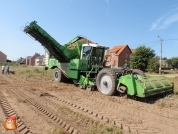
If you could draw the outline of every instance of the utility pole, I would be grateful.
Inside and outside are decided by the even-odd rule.
[[[162,62],[162,41],[163,41],[158,35],[158,38],[160,38],[160,44],[161,48],[160,55],[160,63],[159,70],[159,74],[161,74]]]

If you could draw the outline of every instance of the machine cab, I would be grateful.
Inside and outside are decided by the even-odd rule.
[[[106,50],[110,48],[107,47],[98,45],[99,44],[83,44],[82,46],[81,55],[80,59],[84,59],[89,61],[89,65],[94,66],[92,65],[103,66],[104,57],[106,53]]]

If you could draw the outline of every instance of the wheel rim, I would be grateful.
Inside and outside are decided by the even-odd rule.
[[[54,76],[56,77],[54,78],[58,78],[59,76],[58,71],[56,71]]]
[[[112,80],[110,76],[106,74],[103,74],[100,78],[100,82],[99,83],[100,87],[100,91],[104,94],[108,94],[112,89]]]

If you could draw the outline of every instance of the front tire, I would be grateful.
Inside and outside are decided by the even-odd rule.
[[[67,79],[66,78],[63,74],[61,70],[59,68],[55,68],[53,72],[53,80],[56,82],[63,82]]]
[[[97,76],[96,81],[97,88],[99,92],[105,95],[110,96],[114,95],[116,91],[116,76],[114,72],[112,70],[108,69],[104,69],[100,71]]]

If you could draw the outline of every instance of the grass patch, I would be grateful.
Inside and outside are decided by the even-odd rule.
[[[114,126],[108,126],[101,124],[98,122],[94,122],[90,129],[88,131],[89,134],[124,134],[123,131],[119,130],[119,128],[113,125]]]
[[[22,103],[26,103],[26,101],[25,100],[21,98],[17,98],[17,102]]]
[[[31,75],[29,76],[51,76],[51,75],[53,71],[53,70],[48,69],[50,70],[44,70],[44,67],[36,67],[24,65],[20,65],[18,66],[10,66],[10,71],[15,71],[17,75],[22,75],[27,76]]]
[[[42,71],[37,68],[36,68],[32,71],[35,73],[42,73]]]
[[[167,105],[163,102],[161,102],[160,107],[163,108]]]
[[[38,90],[37,89],[33,87],[29,87],[29,90],[34,91]]]
[[[58,128],[53,128],[50,130],[50,134],[68,134],[62,130],[61,130]]]
[[[86,116],[79,113],[76,113],[74,112],[70,109],[64,106],[61,106],[58,111],[57,113],[60,113],[59,111],[63,112],[61,113],[63,114],[67,116],[67,115],[71,115],[76,118],[77,118],[78,122],[75,123],[79,126],[81,125],[84,124],[87,125],[87,130],[86,130],[88,134],[124,134],[122,130],[121,130],[116,126],[112,125],[102,124],[98,121],[94,121],[94,120]],[[83,123],[81,124],[80,123],[81,123]]]
[[[67,115],[72,113],[73,111],[70,109],[64,106],[62,106],[58,109],[64,114]]]

